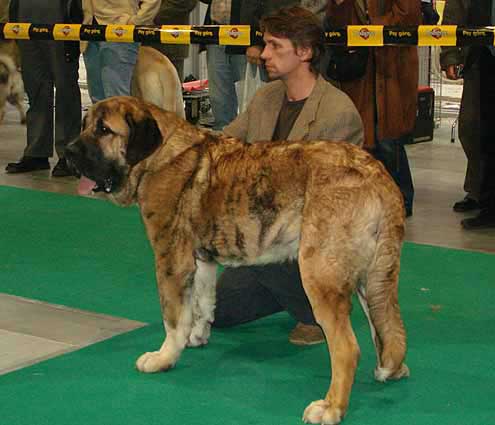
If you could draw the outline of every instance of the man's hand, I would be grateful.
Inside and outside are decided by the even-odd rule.
[[[446,71],[446,75],[447,79],[452,80],[457,80],[461,78],[459,74],[459,70],[462,70],[462,65],[456,65],[452,64],[447,67],[445,71]]]
[[[252,64],[261,65],[262,63],[260,56],[263,50],[263,47],[259,46],[251,46],[247,48],[246,53],[246,57],[248,62]]]

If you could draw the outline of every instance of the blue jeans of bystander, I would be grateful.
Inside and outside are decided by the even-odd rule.
[[[237,116],[238,110],[238,100],[235,83],[244,79],[246,64],[246,56],[241,54],[230,55],[225,52],[225,46],[212,45],[208,45],[207,50],[207,57],[209,96],[212,111],[215,121],[213,127],[214,130],[221,130]]]
[[[86,68],[89,94],[93,104],[108,97],[122,95],[130,95],[131,79],[137,59],[139,44],[135,43],[90,42],[84,54],[84,60]]]

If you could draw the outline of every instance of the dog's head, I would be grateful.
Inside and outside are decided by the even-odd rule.
[[[110,194],[117,195],[124,189],[128,182],[130,174],[135,166],[147,158],[160,146],[163,138],[157,123],[150,111],[149,105],[135,98],[129,97],[113,97],[97,103],[91,107],[83,121],[83,126],[80,136],[67,146],[65,154],[70,165],[82,175],[78,190],[80,194],[88,194],[92,191],[103,191]]]

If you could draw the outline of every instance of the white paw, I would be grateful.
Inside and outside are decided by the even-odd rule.
[[[384,382],[388,379],[398,380],[405,377],[409,377],[410,373],[409,369],[406,364],[403,363],[398,371],[394,372],[388,368],[377,367],[374,374],[376,380],[380,382]]]
[[[206,325],[202,326],[194,327],[192,330],[187,342],[187,347],[197,347],[207,345],[211,331],[211,326],[208,322]]]
[[[325,400],[318,400],[311,403],[305,410],[303,416],[303,421],[306,423],[315,424],[330,425],[334,425],[340,423],[343,418],[344,414],[340,408],[331,407],[329,402]]]
[[[203,346],[208,344],[208,337],[202,337],[198,335],[190,335],[190,336],[187,343],[187,347],[198,347]]]
[[[158,351],[153,352],[149,352],[145,353],[138,358],[136,362],[136,367],[140,372],[147,373],[153,373],[170,369],[175,365],[171,363]]]

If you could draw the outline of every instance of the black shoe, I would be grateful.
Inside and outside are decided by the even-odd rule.
[[[465,219],[461,221],[461,225],[462,225],[464,229],[469,230],[491,228],[495,228],[495,210],[486,208],[480,211],[479,214],[474,217]]]
[[[62,177],[73,176],[74,172],[70,169],[65,158],[60,158],[56,165],[55,166],[52,171],[52,176],[55,177]]]
[[[473,211],[479,209],[480,209],[480,203],[477,201],[473,199],[466,196],[463,200],[456,202],[453,206],[453,210],[456,212],[464,212]]]
[[[22,173],[34,171],[39,170],[46,170],[51,168],[47,157],[33,157],[23,156],[18,162],[14,163],[8,163],[6,168],[6,172],[11,174],[18,173]]]

